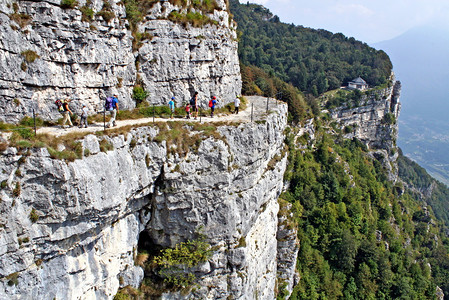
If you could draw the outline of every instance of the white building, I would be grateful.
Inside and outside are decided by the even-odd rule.
[[[363,91],[364,90],[368,89],[368,85],[365,80],[364,80],[360,77],[357,78],[353,80],[348,83],[348,88],[353,89],[358,89]]]

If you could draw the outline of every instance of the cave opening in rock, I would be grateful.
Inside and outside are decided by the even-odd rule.
[[[141,266],[144,271],[144,279],[140,286],[140,290],[145,298],[146,299],[152,299],[159,298],[165,290],[167,292],[167,286],[164,282],[163,278],[158,275],[158,271],[153,261],[156,256],[160,255],[161,251],[164,248],[160,245],[156,244],[148,231],[146,229],[140,233],[138,243],[138,249],[137,253],[135,260],[135,264]]]
[[[155,244],[153,238],[152,238],[147,230],[145,230],[140,233],[138,243],[138,252],[141,253],[147,253],[150,259],[151,258],[155,256],[158,255],[163,248],[161,245]]]

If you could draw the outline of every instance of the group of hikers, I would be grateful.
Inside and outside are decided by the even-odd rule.
[[[70,109],[69,104],[72,101],[69,99],[59,100],[59,99],[54,102],[57,106],[59,111],[63,117],[62,128],[65,128],[66,124],[70,128],[74,126],[70,116],[74,114],[72,110]],[[111,113],[111,117],[106,127],[116,126],[116,116],[118,111],[119,111],[117,94],[112,97],[109,97],[106,99],[104,107],[105,111],[109,111]],[[81,128],[88,128],[88,123],[87,119],[89,111],[86,104],[82,104],[81,112],[78,127]]]
[[[197,119],[199,110],[198,92],[195,92],[193,96],[190,100],[185,106],[184,108],[186,113],[186,118],[189,119],[191,118],[191,111],[193,111],[194,119]],[[218,104],[218,100],[216,96],[211,96],[211,98],[208,105],[211,111],[210,114],[211,118],[213,118],[215,110],[215,108]],[[175,112],[175,97],[172,97],[168,104],[170,111],[170,117],[172,120]],[[235,110],[234,113],[238,114],[240,104],[240,100],[237,96],[234,101]]]
[[[118,103],[118,98],[116,94],[111,97],[107,97],[104,106],[105,112],[110,112],[111,117],[106,126],[108,128],[116,125],[116,117],[119,110]],[[63,115],[62,128],[65,128],[67,122],[69,128],[74,126],[70,116],[73,113],[69,106],[71,99],[66,99],[64,100],[56,100],[55,103],[58,107],[58,111]],[[193,96],[188,103],[184,107],[187,119],[191,119],[191,112],[192,110],[194,119],[197,119],[199,110],[198,92],[195,92]],[[87,119],[89,111],[85,103],[82,106],[78,127],[87,129],[88,125]],[[213,119],[215,108],[218,103],[218,98],[212,95],[208,105],[211,111],[210,115]],[[175,105],[176,98],[173,97],[169,100],[168,105],[170,112],[170,119],[174,118],[176,103]],[[237,96],[234,101],[235,109],[233,113],[238,114],[239,110],[240,100]]]

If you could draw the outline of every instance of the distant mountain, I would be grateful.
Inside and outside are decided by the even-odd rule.
[[[405,154],[427,169],[429,173],[449,185],[449,124],[448,120],[449,112],[449,30],[440,26],[424,26],[412,29],[394,39],[374,44],[375,48],[384,50],[389,55],[398,79],[402,81],[402,108],[400,121],[398,145],[402,148]]]

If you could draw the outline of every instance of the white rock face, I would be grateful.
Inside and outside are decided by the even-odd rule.
[[[0,2],[0,98],[0,121],[16,122],[26,115],[31,116],[33,108],[42,119],[55,119],[60,117],[54,104],[55,99],[69,98],[74,100],[71,105],[75,112],[79,112],[83,103],[92,111],[101,111],[105,98],[117,93],[121,108],[133,108],[136,104],[132,97],[133,86],[140,84],[149,92],[148,103],[165,104],[174,95],[178,105],[188,100],[195,90],[199,92],[200,98],[205,104],[210,95],[218,96],[222,105],[232,101],[242,88],[237,50],[236,30],[230,21],[225,1],[218,1],[219,8],[208,15],[216,24],[196,28],[189,25],[185,26],[168,21],[167,17],[171,11],[180,9],[167,2],[156,2],[140,26],[139,31],[149,37],[141,42],[141,47],[133,47],[133,37],[122,1],[109,0],[114,16],[108,23],[98,14],[104,7],[104,1],[92,1],[91,7],[94,13],[94,21],[83,21],[80,9],[87,1],[80,1],[74,9],[60,8],[60,1],[30,1],[20,0]]]
[[[373,149],[390,149],[396,146],[394,141],[397,137],[398,127],[397,121],[400,113],[400,93],[401,85],[399,81],[394,81],[393,86],[376,92],[370,96],[363,96],[358,106],[353,108],[341,107],[331,111],[331,118],[339,123],[343,131],[346,126],[354,126],[353,132],[345,132],[344,137],[350,139],[355,137],[362,141],[369,147]],[[391,114],[394,118],[394,123],[390,124],[384,118],[386,114]]]
[[[199,267],[201,287],[187,297],[197,299],[274,299],[276,280],[280,276],[291,283],[295,271],[284,266],[296,264],[296,255],[279,258],[279,253],[297,253],[297,243],[285,243],[285,236],[295,236],[295,231],[286,232],[283,225],[282,242],[278,241],[278,196],[282,189],[286,158],[280,155],[284,146],[284,130],[287,122],[285,105],[279,105],[276,111],[268,115],[266,123],[246,123],[235,126],[223,126],[216,129],[223,137],[203,139],[197,150],[180,155],[165,142],[159,143],[153,140],[158,134],[157,127],[144,127],[133,129],[125,136],[106,137],[86,136],[81,143],[89,156],[68,163],[50,158],[47,149],[37,149],[26,155],[10,147],[0,155],[0,198],[0,299],[112,299],[119,287],[130,285],[137,288],[143,278],[143,270],[133,264],[141,232],[145,231],[156,245],[169,246],[193,238],[200,227],[208,242],[217,249],[210,260]],[[106,141],[114,146],[112,151],[100,152],[100,146]],[[180,294],[164,294],[164,299],[179,299]],[[31,221],[34,212],[40,217],[35,223]]]
[[[396,162],[398,155],[396,144],[398,133],[398,121],[401,105],[400,100],[401,82],[395,81],[393,75],[393,86],[382,90],[376,91],[369,96],[362,96],[359,106],[354,108],[342,107],[335,109],[330,112],[331,118],[339,123],[340,127],[344,133],[344,138],[351,139],[355,137],[361,141],[369,147],[373,156],[380,161],[388,171],[390,181],[395,182],[398,178],[398,171]]]

